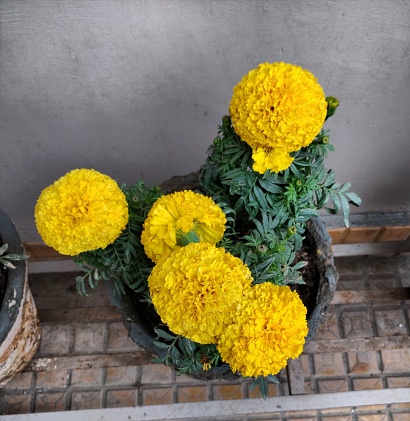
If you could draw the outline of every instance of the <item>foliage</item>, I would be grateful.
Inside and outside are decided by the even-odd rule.
[[[82,295],[88,295],[86,284],[92,289],[96,288],[101,280],[110,280],[114,282],[114,289],[117,294],[124,294],[124,284],[149,300],[147,280],[153,266],[151,261],[146,255],[140,240],[143,224],[152,205],[162,194],[158,187],[149,188],[141,181],[127,189],[125,185],[121,188],[125,195],[128,203],[129,219],[127,226],[118,238],[104,249],[100,249],[84,252],[74,257],[74,261],[82,268],[85,274],[77,277],[77,291]]]
[[[14,254],[16,253],[10,254],[4,254],[7,252],[8,248],[8,244],[3,244],[0,248],[0,264],[4,265],[6,267],[11,269],[15,269],[17,267],[12,263],[10,262],[15,261],[20,261],[28,258],[30,257],[24,254]]]
[[[333,170],[325,170],[324,161],[328,152],[335,150],[329,142],[328,131],[321,131],[309,146],[291,154],[294,160],[289,168],[279,173],[267,171],[263,174],[252,171],[249,166],[252,152],[251,148],[237,136],[233,129],[229,116],[224,116],[218,134],[209,150],[209,154],[205,164],[201,169],[199,179],[202,190],[218,203],[222,202],[234,216],[228,223],[232,231],[246,236],[256,228],[259,232],[267,230],[259,228],[261,221],[272,230],[278,239],[285,239],[289,229],[296,231],[293,237],[288,239],[293,246],[294,250],[298,250],[301,246],[306,223],[310,218],[318,215],[318,210],[324,208],[327,212],[335,214],[342,210],[346,226],[348,226],[349,204],[359,206],[361,202],[357,195],[349,191],[350,183],[340,184],[335,181],[335,174]]]

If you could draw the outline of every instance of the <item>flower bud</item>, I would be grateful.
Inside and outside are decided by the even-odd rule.
[[[223,126],[228,127],[230,125],[231,121],[230,116],[226,115],[224,116],[223,116],[222,120]]]
[[[257,248],[260,253],[265,253],[267,251],[267,247],[266,246],[262,244],[263,245],[259,245]]]
[[[322,137],[322,143],[324,144],[328,144],[330,140],[330,137],[326,135]]]
[[[339,102],[337,98],[330,96],[328,97],[326,97],[327,107],[327,112],[326,119],[334,115],[338,106],[339,106]]]
[[[297,228],[294,226],[290,226],[287,231],[288,235],[291,236],[295,235],[297,232]]]

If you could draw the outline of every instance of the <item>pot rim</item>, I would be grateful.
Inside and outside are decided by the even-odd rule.
[[[19,314],[24,295],[24,287],[27,270],[27,265],[26,260],[16,262],[16,269],[7,270],[7,285],[3,301],[0,310],[0,345],[6,339],[14,324]],[[3,244],[7,242],[10,253],[23,254],[24,252],[18,232],[14,224],[4,211],[0,209],[0,238]]]

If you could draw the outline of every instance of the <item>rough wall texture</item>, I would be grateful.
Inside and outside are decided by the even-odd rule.
[[[69,170],[78,167],[92,167],[128,184],[142,178],[150,183],[159,183],[175,174],[185,174],[197,169],[204,160],[207,148],[216,134],[220,119],[227,111],[232,88],[247,71],[264,61],[285,61],[303,65],[317,76],[327,95],[337,96],[342,102],[337,115],[325,125],[330,128],[336,151],[328,160],[328,166],[334,168],[340,181],[351,181],[355,192],[362,196],[364,204],[360,211],[388,212],[410,210],[409,156],[410,110],[410,3],[398,0],[299,1],[193,0],[109,0],[93,1],[3,0],[0,5],[0,136],[1,140],[0,205],[15,221],[25,241],[35,237],[33,210],[36,199],[43,188]]]

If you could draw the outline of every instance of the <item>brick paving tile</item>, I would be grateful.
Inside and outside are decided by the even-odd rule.
[[[105,324],[99,323],[93,323],[91,324],[87,324],[79,325],[75,327],[75,333],[74,352],[83,354],[90,353],[96,353],[104,351],[104,345],[105,331],[106,327]]]
[[[41,339],[38,353],[42,355],[61,355],[69,353],[70,349],[71,339],[73,334],[72,330],[72,326],[68,325],[60,325],[51,324],[47,325],[42,325]]]
[[[230,385],[224,384],[219,385],[212,385],[212,395],[214,400],[226,400],[243,399],[244,395],[243,384],[234,384]]]
[[[352,412],[350,407],[341,407],[343,408],[337,407],[339,408],[334,408],[322,409],[318,412],[323,416],[324,415],[328,416],[345,415],[351,414]]]
[[[370,390],[383,389],[382,379],[380,378],[363,378],[361,379],[353,379],[352,381],[353,385],[353,389],[356,391],[361,390]]]
[[[309,377],[313,374],[312,372],[310,360],[311,359],[311,355],[302,355],[304,354],[300,355],[299,359],[301,362],[303,373],[305,377]]]
[[[373,336],[372,333],[372,327],[370,317],[369,310],[365,310],[361,311],[344,311],[342,314],[342,321],[344,332],[345,338],[369,337]]]
[[[401,309],[397,309],[395,310],[382,310],[374,312],[375,316],[376,324],[379,336],[405,335],[407,331],[404,318],[404,315]]]
[[[173,387],[167,387],[161,388],[144,388],[141,393],[142,397],[142,405],[164,404],[168,404],[173,403]]]
[[[379,374],[381,371],[378,362],[376,352],[370,351],[368,352],[348,352],[347,354],[348,358],[349,372],[356,375],[357,374],[361,375],[368,374]]]
[[[410,377],[406,376],[407,377],[389,377],[387,378],[387,382],[388,388],[402,388],[402,387],[410,389]]]
[[[357,415],[357,421],[389,421],[389,417],[388,414],[368,414],[364,415]]]
[[[335,354],[327,353],[321,354],[315,354],[314,359],[315,375],[324,376],[336,376],[345,374],[345,370],[342,353],[333,353]]]
[[[315,410],[305,410],[303,411],[287,411],[283,412],[283,414],[284,418],[291,419],[299,418],[306,419],[312,419],[310,418],[316,419],[318,412]]]
[[[335,257],[335,265],[340,275],[341,280],[346,276],[351,276],[355,277],[359,279],[363,278],[367,269],[366,265],[367,261],[366,259],[356,256],[352,257]]]
[[[124,326],[122,322],[113,322],[108,325],[108,340],[107,351],[133,351],[131,350],[140,351],[143,349],[135,343],[134,343],[132,339],[128,337],[128,332]]]
[[[102,404],[101,397],[101,391],[82,391],[80,392],[73,392],[72,395],[71,406],[71,410],[93,409],[97,409],[102,407],[101,402]]]
[[[209,391],[207,386],[179,386],[177,390],[177,402],[179,403],[192,402],[205,401],[209,400]]]
[[[388,409],[389,408],[385,406],[387,405],[366,405],[356,408],[355,411],[357,413],[367,413],[371,412],[378,413],[383,413],[387,411]]]
[[[331,379],[327,380],[318,380],[317,384],[318,382],[319,393],[330,393],[343,392],[348,391],[348,387],[347,380],[345,379],[335,379],[329,380]]]
[[[125,367],[107,367],[106,372],[105,385],[113,385],[130,386],[135,384],[139,378],[139,367],[135,366],[129,366]]]
[[[1,390],[5,391],[6,390],[12,390],[10,389],[17,390],[30,389],[33,377],[34,374],[30,372],[20,372],[15,375]]]
[[[408,412],[406,413],[393,413],[392,416],[393,421],[409,421],[410,419],[410,413]]]
[[[93,368],[91,369],[78,369],[72,370],[71,377],[71,386],[78,386],[82,387],[93,386],[97,386],[102,384],[102,380],[103,370],[99,368]]]
[[[174,372],[171,368],[161,364],[154,364],[148,365],[141,366],[141,384],[159,384],[172,383],[174,376]]]
[[[369,278],[367,281],[367,288],[371,290],[380,290],[400,287],[401,285],[400,281],[395,277],[393,276],[381,276],[375,275],[373,276],[369,276]]]
[[[277,384],[270,383],[268,386],[268,397],[272,397],[281,396],[280,386]],[[261,398],[261,394],[258,386],[257,386],[251,390],[250,388],[251,384],[247,384],[246,387],[247,393],[249,398]]]
[[[352,420],[352,416],[350,415],[339,415],[335,416],[323,416],[321,417],[321,421],[350,421]]]
[[[127,389],[123,390],[108,390],[107,393],[106,400],[107,404],[107,408],[127,407],[136,406],[138,403],[138,389]]]
[[[63,388],[67,386],[67,370],[56,370],[54,371],[48,371],[38,372],[36,375],[36,389],[43,388],[47,389],[50,388]]]
[[[14,414],[24,414],[30,412],[31,401],[32,397],[31,394],[14,394],[12,395],[7,395],[1,396],[0,405],[0,413],[3,414],[13,415]]]
[[[357,275],[351,276],[341,275],[338,282],[337,286],[337,290],[339,291],[352,290],[363,290],[367,289],[366,284],[366,277],[360,277],[359,279]],[[338,269],[337,267],[336,265],[336,269]]]
[[[384,372],[410,373],[410,349],[399,349],[397,350],[382,350],[381,352],[384,368]]]
[[[314,338],[316,340],[328,340],[337,339],[341,338],[338,325],[338,319],[336,314],[328,311]]]
[[[63,411],[65,408],[65,392],[60,392],[58,393],[37,393],[36,397],[35,406],[35,412],[46,412]]]
[[[405,403],[393,404],[391,405],[391,409],[392,411],[396,411],[401,412],[401,410],[405,410],[405,409],[410,411],[410,401],[409,403]]]

